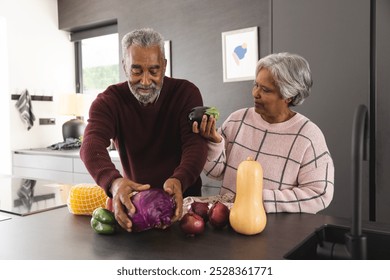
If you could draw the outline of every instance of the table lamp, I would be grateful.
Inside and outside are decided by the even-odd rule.
[[[61,95],[59,107],[60,113],[63,115],[70,115],[76,117],[64,123],[62,127],[62,131],[64,142],[68,138],[78,138],[81,136],[83,136],[86,125],[84,122],[84,115],[87,111],[87,106],[90,105],[89,96],[85,94],[75,93],[69,94]]]

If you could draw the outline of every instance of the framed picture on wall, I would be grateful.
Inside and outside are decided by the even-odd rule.
[[[223,78],[223,82],[229,82],[251,80],[255,80],[255,70],[256,64],[259,58],[259,51],[258,47],[259,43],[258,38],[258,27],[253,27],[226,32],[222,32]]]
[[[169,77],[171,77],[172,73],[171,72],[171,42],[170,40],[166,40],[165,42],[164,40],[164,47],[165,57],[167,61],[167,63],[165,75]]]

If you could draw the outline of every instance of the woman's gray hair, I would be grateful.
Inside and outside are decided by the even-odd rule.
[[[127,62],[128,56],[128,49],[131,45],[135,45],[143,47],[159,46],[162,53],[164,59],[165,59],[164,46],[164,40],[161,34],[157,32],[150,28],[144,28],[142,29],[138,29],[130,32],[125,35],[122,39],[122,55],[123,59]]]
[[[272,75],[284,99],[288,99],[291,98],[292,100],[289,104],[292,106],[300,105],[310,95],[310,91],[313,84],[310,68],[308,62],[302,57],[298,55],[285,52],[286,53],[281,53],[271,54],[259,60],[256,67],[256,77],[262,68],[268,69]]]

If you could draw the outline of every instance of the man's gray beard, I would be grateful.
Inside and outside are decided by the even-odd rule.
[[[158,87],[154,84],[153,84],[147,88],[149,89],[152,89],[152,92],[148,94],[141,94],[137,93],[137,89],[144,88],[145,88],[138,83],[138,84],[131,86],[130,82],[129,85],[130,90],[135,97],[140,103],[145,104],[152,103],[156,100],[160,93],[161,89],[161,87]]]

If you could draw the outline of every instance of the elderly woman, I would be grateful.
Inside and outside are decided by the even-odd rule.
[[[316,213],[329,205],[333,197],[334,183],[334,165],[323,134],[317,125],[301,114],[294,111],[293,107],[301,104],[309,96],[312,83],[311,73],[308,62],[298,55],[287,53],[270,54],[259,60],[256,69],[256,78],[254,82],[252,92],[254,107],[241,109],[231,114],[217,131],[215,118],[204,116],[200,124],[194,123],[192,132],[199,133],[208,140],[208,157],[204,170],[207,176],[222,180],[221,194],[230,193],[235,194],[236,186],[236,174],[239,163],[248,157],[252,157],[262,165],[264,177],[263,186],[263,202],[267,213],[275,212]]]

